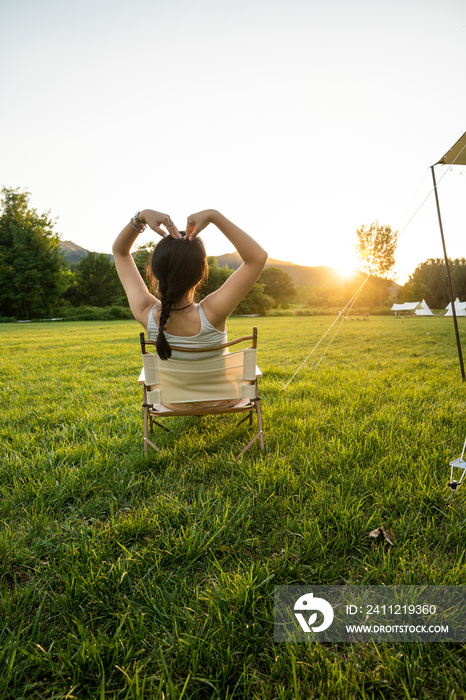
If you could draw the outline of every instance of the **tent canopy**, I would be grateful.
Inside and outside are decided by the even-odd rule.
[[[432,316],[434,315],[427,304],[427,303],[424,298],[421,304],[421,308],[415,310],[415,315],[418,316]]]
[[[393,311],[414,311],[422,308],[422,302],[406,302],[404,303],[394,303],[391,309]]]
[[[463,306],[466,302],[460,302],[459,297],[457,297],[454,302],[455,308],[458,308],[459,306]],[[446,307],[447,310],[451,310],[452,307],[451,300]]]
[[[466,309],[462,306],[456,306],[456,303],[455,305],[455,310],[456,316],[466,316]],[[451,308],[446,312],[445,316],[453,316],[453,313]]]
[[[466,131],[461,137],[447,153],[439,160],[437,164],[447,164],[466,165]]]

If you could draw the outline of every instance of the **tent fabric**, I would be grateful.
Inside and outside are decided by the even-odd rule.
[[[459,301],[459,297],[457,297],[454,302],[455,306],[455,309],[461,302]],[[451,301],[450,301],[447,306],[446,309],[449,310],[451,309]]]
[[[458,296],[454,303],[455,310],[456,316],[466,316],[466,302],[460,302]],[[445,316],[453,316],[451,301],[446,308],[447,308],[447,312],[446,312]]]
[[[390,309],[393,311],[416,311],[416,310],[421,308],[421,306],[422,302],[406,302],[402,304],[393,304],[392,308]]]
[[[445,164],[466,165],[466,131],[461,137],[447,153],[439,160],[437,164]]]
[[[456,312],[457,310],[466,308],[466,301],[462,302],[461,303],[458,297],[457,297],[454,303]],[[447,311],[451,311],[451,303],[450,301],[446,308]],[[452,315],[451,313],[448,315]]]
[[[456,316],[466,316],[466,309],[463,307],[459,307],[458,309],[455,305],[455,308]],[[451,309],[450,310],[449,309],[445,315],[446,316],[453,316],[453,313]]]
[[[432,316],[434,315],[427,304],[424,298],[421,304],[421,308],[420,308],[415,311],[415,315],[418,316]]]

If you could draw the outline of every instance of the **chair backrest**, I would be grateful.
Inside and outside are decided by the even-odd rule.
[[[144,333],[140,334],[148,403],[184,403],[194,401],[203,401],[251,398],[255,397],[257,331],[255,327],[251,336],[245,336],[228,342],[212,349],[221,349],[248,340],[253,340],[251,347],[231,353],[219,355],[205,359],[181,360],[171,359],[164,361],[159,358],[157,354],[146,350],[146,345],[156,345],[155,341],[145,340]],[[193,348],[192,352],[211,352],[212,348],[201,350]]]

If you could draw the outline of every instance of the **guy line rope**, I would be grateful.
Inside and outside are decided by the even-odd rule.
[[[338,320],[340,320],[340,324],[331,339],[315,367],[316,368],[320,363],[334,339],[344,320],[346,313],[350,311],[359,294],[371,275],[369,273],[366,278],[350,300],[346,305],[340,314],[334,321],[314,347],[293,375],[284,386],[282,390],[285,390],[304,365],[324,339]]]

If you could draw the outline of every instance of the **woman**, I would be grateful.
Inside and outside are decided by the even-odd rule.
[[[256,241],[216,210],[211,209],[199,212],[188,217],[185,237],[181,234],[168,215],[147,209],[137,213],[116,238],[113,247],[114,258],[117,271],[126,293],[133,315],[146,330],[149,339],[157,341],[157,350],[161,359],[195,359],[199,357],[209,357],[209,353],[185,353],[171,350],[170,346],[213,348],[227,341],[226,321],[228,317],[256,282],[265,265],[267,254]],[[204,246],[197,235],[210,224],[214,224],[235,247],[243,262],[221,287],[197,304],[194,300],[195,292],[206,278],[208,268]],[[150,293],[139,273],[130,253],[131,247],[146,225],[165,239],[155,247],[151,260],[151,270],[157,282],[159,300]]]

